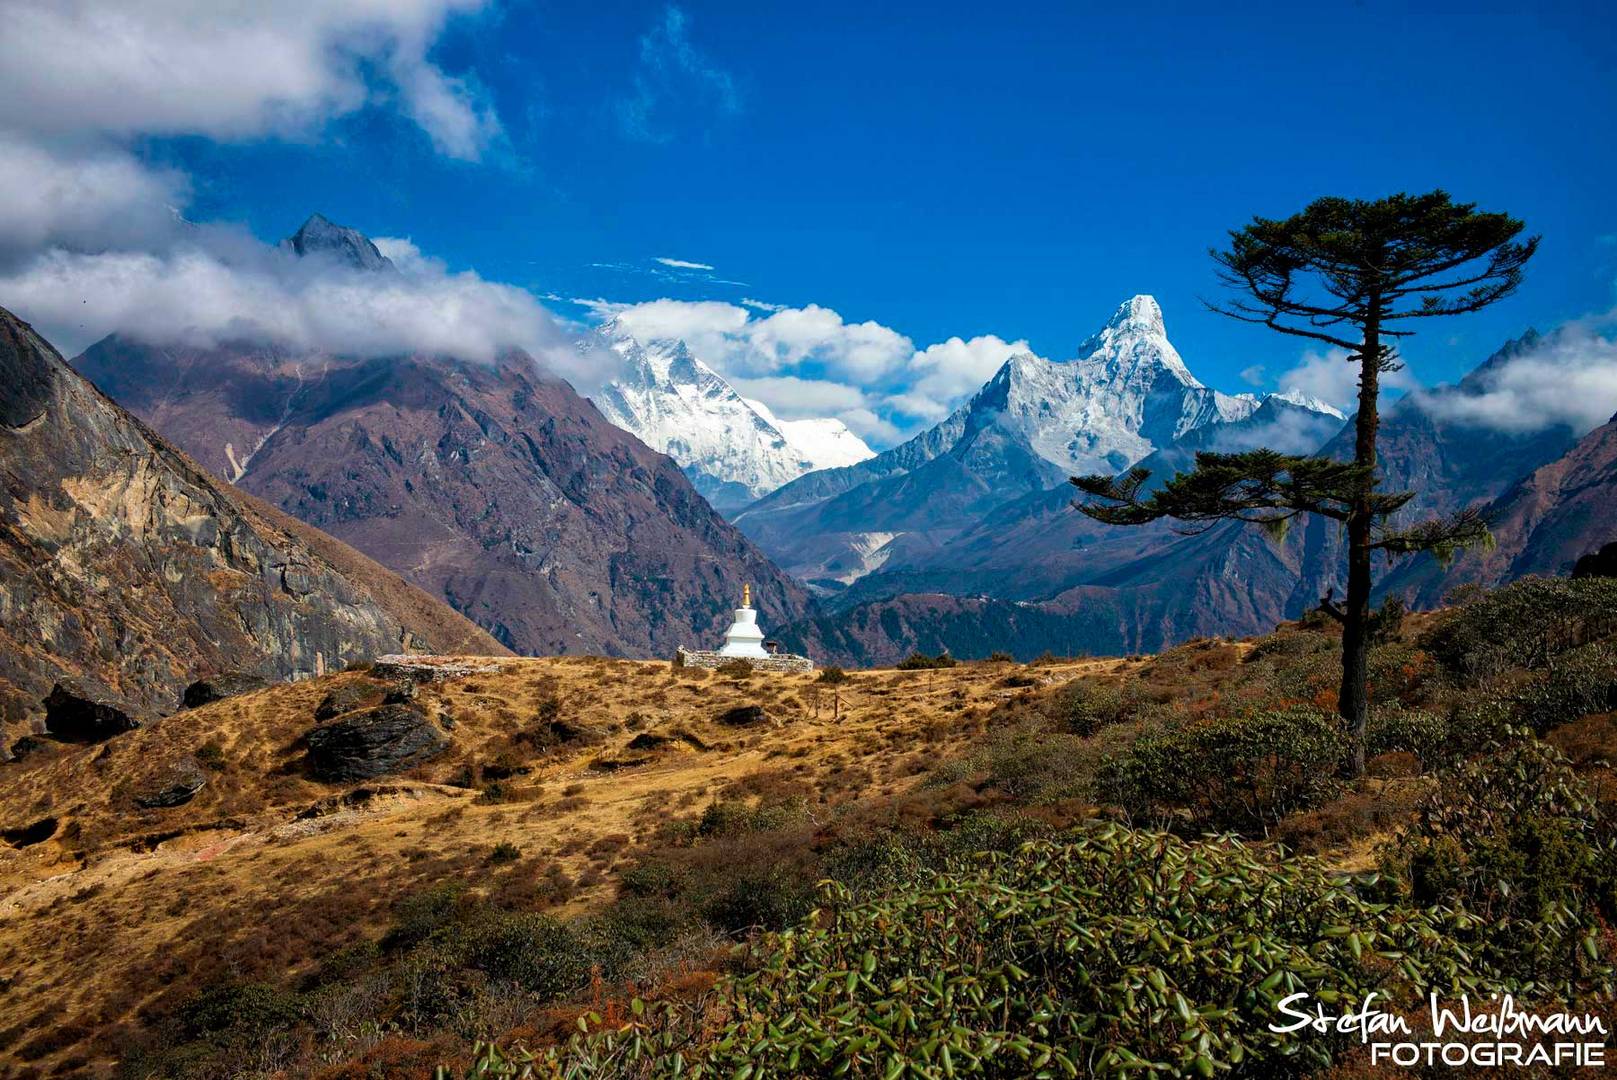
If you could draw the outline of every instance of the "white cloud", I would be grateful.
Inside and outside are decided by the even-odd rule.
[[[1264,385],[1266,369],[1264,365],[1258,364],[1249,366],[1240,371],[1239,376],[1242,380],[1250,385],[1259,386]]]
[[[180,227],[176,208],[185,202],[187,179],[172,171],[149,169],[118,148],[99,145],[56,150],[0,130],[0,265],[52,246],[65,246],[79,250],[142,247],[166,243]]]
[[[703,271],[712,271],[716,269],[713,265],[674,258],[664,257],[657,257],[655,261],[664,266],[673,268]]]
[[[1323,353],[1312,351],[1305,353],[1297,365],[1280,375],[1275,384],[1283,390],[1299,390],[1348,413],[1355,411],[1358,388],[1359,364],[1346,349],[1332,348]],[[1406,367],[1382,375],[1380,381],[1381,390],[1414,391],[1420,385]]]
[[[614,372],[600,369],[601,357],[580,357],[569,335],[527,290],[484,280],[473,272],[448,273],[433,260],[422,258],[407,241],[387,240],[382,248],[397,260],[399,274],[353,271],[325,261],[308,260],[227,232],[199,228],[192,243],[164,252],[110,252],[91,254],[53,250],[12,274],[0,275],[0,293],[17,313],[37,326],[56,346],[70,355],[114,330],[149,341],[207,346],[234,340],[268,340],[313,351],[358,355],[445,354],[484,362],[509,349],[522,349],[588,388]]]
[[[672,141],[677,129],[710,112],[733,116],[741,110],[741,95],[732,76],[709,60],[689,39],[687,15],[679,8],[669,4],[656,24],[639,39],[639,65],[634,75],[632,92],[617,102],[616,111],[620,129],[627,138],[660,144]]]
[[[426,56],[450,15],[480,8],[485,0],[279,0],[271,4],[224,3],[219,0],[7,0],[0,43],[0,80],[7,90],[6,126],[50,137],[95,132],[113,136],[197,134],[221,140],[309,133],[328,119],[390,97],[450,156],[475,160],[501,129],[489,106],[467,82],[443,73]]]
[[[1582,435],[1617,415],[1617,342],[1584,324],[1573,324],[1548,338],[1530,352],[1507,360],[1504,364],[1480,377],[1481,388],[1468,393],[1453,392],[1423,396],[1422,405],[1442,418],[1511,433],[1525,433],[1563,424]]]
[[[744,296],[739,302],[743,306],[764,312],[776,312],[785,310],[787,305],[772,303]]]
[[[445,73],[427,57],[449,17],[481,8],[486,0],[284,0],[270,5],[219,0],[0,0],[0,81],[7,103],[0,115],[0,298],[70,354],[114,330],[155,341],[209,344],[239,338],[266,339],[315,351],[375,355],[425,351],[483,361],[513,347],[525,350],[588,386],[601,376],[571,345],[570,334],[527,291],[448,270],[404,238],[382,238],[378,245],[401,273],[367,275],[280,251],[240,231],[183,220],[188,178],[141,162],[131,149],[138,137],[192,135],[219,140],[317,136],[326,121],[368,106],[392,108],[417,123],[443,155],[474,160],[499,136],[499,122],[473,82]]]
[[[867,399],[865,392],[857,386],[825,380],[807,379],[795,376],[769,376],[758,378],[734,378],[731,383],[741,394],[763,401],[772,413],[784,419],[797,419],[827,416],[865,407]]]
[[[919,425],[943,418],[965,396],[978,390],[1012,355],[1029,351],[1028,343],[984,335],[967,340],[957,337],[918,350],[908,336],[875,321],[851,322],[831,308],[813,304],[794,308],[745,300],[740,305],[717,301],[682,301],[666,298],[634,305],[601,299],[580,301],[598,320],[614,319],[640,341],[682,338],[697,356],[783,418],[836,415],[862,436],[888,444]]]
[[[942,419],[959,399],[977,390],[1014,355],[1032,352],[1026,340],[1007,342],[994,335],[982,335],[966,341],[957,336],[915,353],[908,364],[908,388],[903,396],[904,411],[929,420]]]

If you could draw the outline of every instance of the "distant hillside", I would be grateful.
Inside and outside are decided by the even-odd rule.
[[[1579,558],[1617,540],[1617,416],[1578,441],[1567,453],[1533,471],[1489,505],[1487,512],[1496,546],[1462,553],[1447,567],[1428,560],[1401,567],[1387,582],[1384,591],[1401,594],[1420,606],[1435,606],[1460,584],[1492,586],[1531,574],[1556,575],[1568,573]]]
[[[26,324],[0,309],[0,614],[0,715],[11,721],[33,714],[56,680],[69,677],[139,710],[171,711],[186,683],[204,675],[239,669],[278,679],[340,667],[351,660],[415,647],[482,653],[507,651],[469,622],[362,555],[216,480],[81,378]]]
[[[610,423],[569,385],[518,351],[484,364],[433,356],[335,357],[240,342],[203,350],[111,337],[90,346],[74,363],[118,401],[245,490],[355,547],[477,623],[508,647],[521,653],[671,656],[676,646],[717,641],[746,583],[752,583],[765,626],[783,626],[813,613],[808,594],[705,502],[676,464]],[[345,259],[362,272],[391,273],[391,267],[373,266],[363,235],[326,223],[304,229],[309,257]]]
[[[1006,501],[965,528],[929,546],[913,534],[889,545],[890,559],[825,602],[833,609],[802,632],[844,663],[892,662],[922,639],[963,657],[987,655],[963,608],[946,614],[932,594],[991,598],[1020,605],[1002,621],[1007,635],[992,647],[1031,657],[1063,638],[1090,654],[1153,651],[1200,634],[1258,634],[1307,610],[1342,574],[1342,539],[1333,525],[1320,519],[1301,522],[1277,545],[1256,528],[1229,522],[1189,536],[1171,521],[1131,529],[1100,525],[1073,509],[1074,489],[1063,484]],[[1379,467],[1387,488],[1418,493],[1400,519],[1410,523],[1472,506],[1487,506],[1533,470],[1559,459],[1577,440],[1570,428],[1554,425],[1523,432],[1501,432],[1457,419],[1452,399],[1478,393],[1505,364],[1539,347],[1541,337],[1531,332],[1508,343],[1457,384],[1403,397],[1385,408],[1379,442]],[[1598,452],[1580,467],[1567,469],[1565,483],[1546,474],[1523,500],[1525,504],[1569,499],[1566,513],[1548,515],[1539,540],[1523,549],[1554,556],[1507,557],[1509,528],[1501,530],[1501,553],[1485,564],[1480,554],[1463,556],[1454,569],[1463,581],[1468,567],[1495,566],[1476,578],[1494,584],[1531,572],[1556,572],[1603,540],[1594,506],[1617,504],[1617,482],[1592,464]],[[1352,428],[1318,410],[1273,395],[1248,417],[1199,425],[1142,461],[1158,481],[1193,462],[1195,449],[1243,449],[1275,443],[1290,451],[1302,451],[1295,439],[1330,433],[1317,453],[1344,459],[1352,454]],[[1441,602],[1443,577],[1429,555],[1382,567],[1380,594],[1396,590],[1431,606]],[[816,478],[813,474],[757,505],[762,508]]]

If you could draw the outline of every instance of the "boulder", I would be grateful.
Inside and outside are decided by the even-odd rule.
[[[383,699],[383,704],[402,704],[414,701],[417,696],[416,684],[409,680],[403,680],[388,689]]]
[[[169,764],[158,771],[134,796],[135,803],[142,808],[168,808],[181,805],[191,800],[206,784],[206,775],[195,758],[187,756]]]
[[[26,735],[19,738],[12,743],[9,750],[11,762],[19,762],[32,755],[48,749],[50,744],[43,738],[37,735]]]
[[[375,697],[375,688],[363,682],[356,682],[338,686],[327,693],[317,706],[314,714],[316,721],[325,721],[361,708]]]
[[[182,701],[184,708],[194,708],[213,702],[263,689],[270,685],[269,680],[247,672],[228,672],[195,681],[186,687],[183,693]]]
[[[757,705],[748,705],[735,707],[727,710],[714,717],[717,723],[728,726],[751,726],[774,723],[762,707]]]
[[[59,681],[43,701],[46,712],[46,736],[61,742],[90,743],[102,742],[115,736],[138,728],[141,724],[126,709],[109,701],[78,683],[70,681]]]
[[[307,734],[308,762],[312,773],[321,780],[340,781],[366,779],[401,770],[439,754],[449,746],[449,740],[427,717],[423,710],[411,704],[387,704],[349,714],[338,720],[315,728]]]
[[[1575,563],[1572,573],[1572,577],[1617,577],[1617,542],[1612,542],[1579,558]]]

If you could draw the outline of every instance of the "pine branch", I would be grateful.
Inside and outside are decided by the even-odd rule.
[[[1371,546],[1396,556],[1430,551],[1441,564],[1447,565],[1459,551],[1474,547],[1490,549],[1494,546],[1494,539],[1483,513],[1476,509],[1465,509],[1447,518],[1432,519],[1404,529],[1384,531],[1376,537]]]
[[[1119,477],[1096,475],[1070,479],[1091,501],[1073,504],[1084,514],[1103,523],[1137,525],[1167,517],[1194,523],[1232,519],[1261,525],[1275,534],[1283,535],[1287,522],[1298,513],[1310,513],[1346,521],[1356,501],[1365,498],[1370,471],[1355,464],[1320,457],[1288,455],[1264,449],[1232,454],[1198,452],[1194,470],[1176,475],[1147,497],[1142,494],[1151,472],[1138,466]],[[1409,500],[1411,494],[1373,496],[1377,513],[1391,512]]]

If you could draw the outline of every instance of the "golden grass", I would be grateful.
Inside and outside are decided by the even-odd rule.
[[[0,844],[0,970],[8,981],[0,999],[0,1058],[49,1072],[105,1047],[90,1037],[132,1023],[141,1010],[170,1007],[200,983],[220,978],[284,979],[308,970],[332,950],[386,926],[396,897],[447,877],[571,914],[609,897],[611,872],[625,853],[673,816],[694,815],[722,791],[745,792],[788,783],[826,807],[867,793],[903,793],[923,770],[980,734],[994,705],[1026,690],[1005,687],[1006,664],[969,664],[945,670],[860,672],[838,687],[820,685],[812,675],[727,677],[675,669],[666,663],[577,658],[511,659],[497,672],[420,688],[417,700],[430,715],[452,719],[450,752],[404,775],[356,784],[321,784],[303,774],[301,740],[321,699],[334,688],[370,679],[358,671],[276,687],[164,718],[101,746],[57,748],[4,768],[0,826],[9,829],[54,816],[54,837],[19,849]],[[174,758],[199,752],[210,767],[207,786],[187,805],[165,810],[140,810],[131,795]],[[1078,661],[1029,669],[1042,685],[1115,669],[1117,661]],[[715,721],[728,708],[762,705],[771,722],[739,729]],[[77,1020],[85,1040],[29,1041],[66,1018]],[[521,849],[520,862],[492,868],[486,856],[502,841]],[[578,737],[556,745],[541,737],[552,719]],[[107,1066],[91,1054],[86,1070]]]

